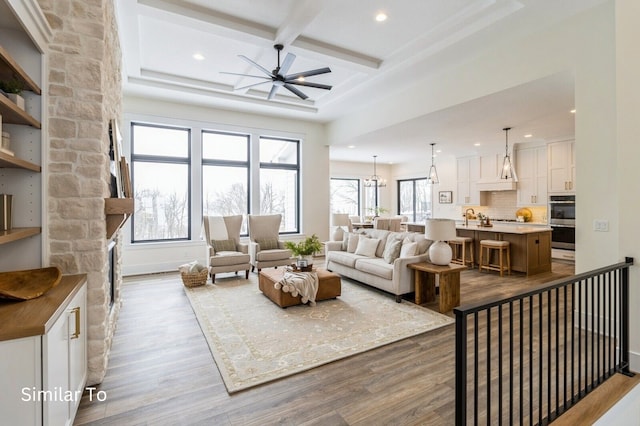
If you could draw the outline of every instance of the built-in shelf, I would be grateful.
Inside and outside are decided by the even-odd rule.
[[[38,129],[41,129],[41,123],[36,119],[26,112],[18,107],[18,106],[6,97],[0,94],[0,113],[3,123],[12,124],[28,125]]]
[[[134,208],[134,198],[105,198],[106,229],[106,235],[108,240],[112,239],[115,234],[124,224],[129,217],[133,214]]]
[[[38,95],[41,95],[41,89],[28,75],[22,68],[1,45],[0,48],[0,80],[4,80],[19,79],[24,85],[24,90],[28,90]]]
[[[19,168],[28,170],[36,172],[41,172],[41,166],[5,153],[0,152],[0,168]]]
[[[0,244],[4,244],[19,240],[33,236],[41,233],[41,227],[28,227],[26,228],[14,228],[10,230],[6,231],[0,231]]]

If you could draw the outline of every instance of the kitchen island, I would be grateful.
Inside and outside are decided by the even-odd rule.
[[[495,224],[491,227],[481,227],[471,224],[467,226],[458,224],[456,230],[458,236],[474,238],[474,263],[478,264],[481,240],[501,240],[510,242],[511,271],[524,272],[527,276],[551,271],[551,228],[547,227],[522,225],[507,225]]]

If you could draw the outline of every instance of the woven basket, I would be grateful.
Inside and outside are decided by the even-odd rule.
[[[190,273],[181,273],[182,280],[185,287],[195,287],[205,285],[207,281],[208,275],[208,268],[203,268],[200,272]]]

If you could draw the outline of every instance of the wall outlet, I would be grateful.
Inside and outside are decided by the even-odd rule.
[[[594,220],[593,225],[593,227],[594,231],[603,232],[608,232],[609,230],[609,222],[606,220]]]

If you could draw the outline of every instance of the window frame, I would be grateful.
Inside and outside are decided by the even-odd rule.
[[[176,164],[187,164],[187,236],[178,238],[167,238],[147,239],[141,240],[135,239],[135,214],[131,214],[131,244],[138,244],[164,242],[187,241],[191,241],[192,231],[192,164],[192,151],[191,147],[192,143],[192,129],[184,126],[175,126],[163,124],[149,123],[141,121],[132,120],[129,127],[130,135],[131,177],[133,192],[133,197],[135,200],[135,181],[136,177],[135,166],[136,162],[149,163]],[[135,126],[140,126],[164,129],[187,131],[188,140],[186,157],[166,156],[143,154],[135,154],[135,143],[134,130]]]
[[[426,181],[429,179],[426,177],[417,177],[419,178],[401,179],[397,181],[397,211],[399,215],[405,215],[401,210],[402,201],[401,196],[402,196],[401,187],[402,183],[411,182],[412,184],[412,198],[411,202],[412,206],[412,217],[408,218],[410,222],[416,222],[416,216],[417,212],[416,208],[417,200],[417,190],[416,192],[417,181]],[[433,203],[431,203],[431,212],[433,212]],[[432,194],[428,194],[431,195],[426,199],[430,199]],[[427,183],[426,187],[429,188],[430,187]]]
[[[291,231],[279,231],[279,235],[285,235],[300,234],[300,214],[301,194],[300,190],[301,184],[301,169],[300,165],[301,153],[300,151],[301,143],[300,139],[289,138],[276,136],[260,135],[258,138],[258,150],[260,150],[262,139],[276,140],[290,142],[296,144],[296,164],[276,163],[270,163],[259,161],[258,170],[258,176],[260,176],[260,172],[262,169],[275,170],[281,170],[296,171],[296,186],[295,190],[296,194],[295,221],[295,229]],[[260,188],[262,183],[260,182]]]
[[[204,208],[204,166],[213,166],[246,168],[247,179],[246,208],[243,214],[246,217],[251,211],[251,194],[252,190],[251,177],[251,134],[247,133],[226,131],[207,129],[201,129],[200,133],[201,157],[201,171],[200,175],[201,179],[201,208],[202,216],[205,217]],[[204,153],[204,133],[234,136],[242,136],[246,138],[247,157],[245,161],[225,160],[205,158]],[[248,236],[248,231],[240,234],[241,238]]]
[[[357,207],[356,216],[362,216],[362,202],[361,198],[362,194],[362,183],[361,179],[357,178],[338,178],[330,177],[330,192],[331,190],[331,182],[335,180],[350,181],[357,181]],[[333,208],[332,200],[330,199],[331,213],[334,213]],[[331,197],[332,193],[331,192],[330,197]]]

